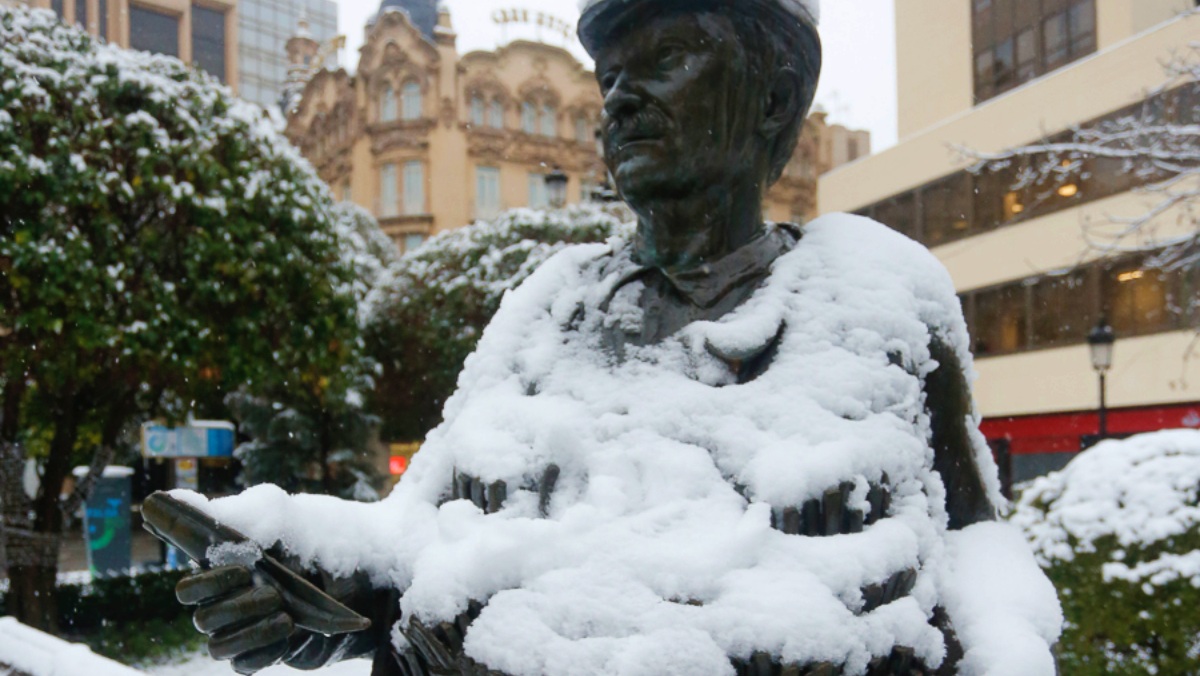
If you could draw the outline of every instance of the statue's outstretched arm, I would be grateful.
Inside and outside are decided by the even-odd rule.
[[[338,579],[320,571],[304,573],[300,562],[277,550],[265,551],[239,532],[214,520],[201,510],[161,492],[146,499],[143,508],[147,530],[180,549],[206,570],[181,580],[176,591],[181,603],[198,607],[193,618],[197,628],[209,636],[209,651],[214,658],[232,660],[235,671],[248,675],[280,661],[299,668],[310,669],[372,652],[390,625],[386,615],[394,604],[383,603],[390,594],[377,594],[364,573]]]

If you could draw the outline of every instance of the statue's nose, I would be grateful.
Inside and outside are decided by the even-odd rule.
[[[636,112],[641,103],[641,97],[632,91],[626,78],[623,74],[617,80],[605,97],[603,109],[605,114],[608,118],[619,120],[627,117]]]

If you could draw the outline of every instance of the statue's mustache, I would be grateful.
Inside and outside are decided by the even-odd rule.
[[[609,117],[605,122],[604,129],[609,146],[616,149],[634,141],[660,138],[664,136],[670,128],[670,120],[663,112],[651,106],[644,106],[634,111]]]

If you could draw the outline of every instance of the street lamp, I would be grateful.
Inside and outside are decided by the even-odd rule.
[[[1099,379],[1099,425],[1098,436],[1102,439],[1107,436],[1106,383],[1106,374],[1112,365],[1114,344],[1116,339],[1114,330],[1102,316],[1099,323],[1090,332],[1087,337],[1093,369],[1097,372]]]
[[[553,171],[545,175],[544,180],[549,204],[554,208],[561,208],[565,205],[568,180],[568,176],[561,169],[556,167]]]

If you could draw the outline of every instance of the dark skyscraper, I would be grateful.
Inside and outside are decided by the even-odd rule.
[[[379,9],[380,14],[390,8],[396,8],[407,12],[413,24],[428,38],[432,40],[434,29],[437,23],[437,0],[383,0]]]

